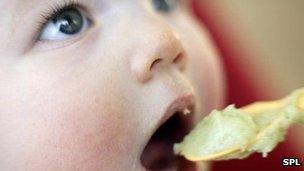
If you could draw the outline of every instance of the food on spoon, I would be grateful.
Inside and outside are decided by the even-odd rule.
[[[300,89],[295,91],[294,91],[287,97],[281,100],[269,102],[259,102],[244,107],[240,109],[236,109],[233,105],[228,106],[222,111],[215,110],[196,125],[194,129],[186,136],[182,142],[174,145],[174,153],[180,155],[191,161],[227,160],[232,159],[242,159],[255,152],[262,153],[264,157],[275,148],[278,143],[284,140],[285,133],[290,126],[295,123],[304,123],[304,89]]]

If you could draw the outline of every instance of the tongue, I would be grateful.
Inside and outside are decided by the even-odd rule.
[[[174,156],[172,148],[172,144],[166,143],[156,140],[154,142],[150,141],[143,153],[144,154],[142,157],[142,163],[147,169],[152,170],[164,170],[174,167],[172,166],[176,166],[175,162],[176,162],[175,156]]]

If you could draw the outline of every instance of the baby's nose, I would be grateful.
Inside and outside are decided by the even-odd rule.
[[[148,28],[146,33],[141,32],[141,38],[138,42],[138,48],[134,54],[131,64],[132,72],[135,75],[136,79],[142,83],[147,81],[153,78],[153,70],[165,69],[168,67],[175,67],[181,70],[184,68],[186,61],[186,56],[178,35],[168,26],[163,26],[157,25],[161,27],[155,27],[155,26]]]

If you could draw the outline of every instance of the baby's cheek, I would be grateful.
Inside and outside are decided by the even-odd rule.
[[[94,169],[103,167],[101,166],[111,165],[113,160],[120,162],[130,147],[126,140],[130,136],[126,133],[132,131],[127,129],[125,120],[120,111],[114,110],[110,107],[104,106],[102,111],[97,109],[95,110],[89,109],[89,104],[84,104],[80,107],[71,106],[69,107],[74,110],[68,110],[58,113],[57,117],[52,117],[53,121],[49,123],[50,127],[53,131],[49,133],[48,137],[46,137],[46,141],[49,145],[50,156],[54,156],[53,159],[64,159],[68,163],[70,162],[71,166],[76,165],[84,167],[94,166]],[[54,154],[51,152],[55,150]]]
[[[56,169],[60,166],[64,166],[68,169],[76,170],[80,167],[90,169],[99,169],[103,166],[113,165],[112,160],[123,162],[123,158],[127,158],[127,150],[132,145],[125,140],[132,138],[127,132],[131,132],[134,130],[128,130],[126,119],[120,109],[106,103],[106,101],[102,101],[96,104],[90,99],[84,97],[80,100],[71,95],[60,93],[51,95],[52,99],[46,99],[42,97],[32,95],[27,96],[28,103],[23,103],[17,104],[12,108],[9,113],[1,118],[1,142],[0,149],[4,152],[0,155],[1,159],[12,160],[5,163],[16,162],[22,167],[28,168],[29,167],[42,170],[45,167]],[[108,97],[107,101],[112,101]]]
[[[62,70],[54,68],[47,68],[48,65],[38,65],[34,67],[26,65],[20,68],[16,73],[11,72],[1,84],[0,91],[0,111],[0,170],[4,170],[1,167],[10,163],[18,163],[18,166],[11,164],[11,168],[19,167],[22,170],[45,170],[45,168],[50,168],[50,170],[59,170],[58,167],[64,167],[65,170],[95,170],[101,170],[102,167],[107,168],[119,167],[132,163],[130,160],[135,160],[129,149],[134,149],[136,136],[136,128],[131,123],[130,114],[134,114],[126,109],[128,106],[123,104],[121,88],[110,82],[103,73],[92,70],[86,70],[83,75],[77,72],[79,69],[74,72],[62,72]],[[100,77],[92,77],[97,74]]]

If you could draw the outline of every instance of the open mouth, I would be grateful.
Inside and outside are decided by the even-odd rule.
[[[183,137],[188,134],[192,127],[193,119],[192,114],[194,107],[188,107],[186,111],[180,111],[174,112],[174,114],[161,125],[154,133],[150,139],[145,147],[141,156],[141,162],[144,168],[150,171],[163,171],[174,170],[189,171],[193,171],[197,169],[195,163],[186,160],[182,157],[174,155],[173,148],[173,144],[182,141]],[[190,112],[190,114],[186,114]]]

